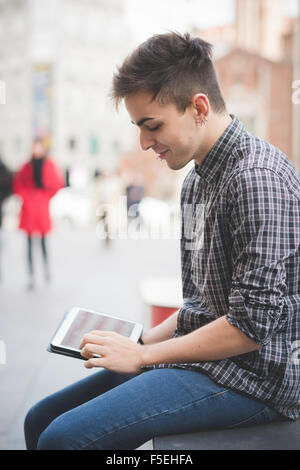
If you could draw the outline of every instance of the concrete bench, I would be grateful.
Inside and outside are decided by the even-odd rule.
[[[285,420],[277,421],[264,425],[243,427],[232,429],[221,429],[204,431],[192,433],[155,437],[153,440],[153,450],[300,450],[300,419],[295,421]]]

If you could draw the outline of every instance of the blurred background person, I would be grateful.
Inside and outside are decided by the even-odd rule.
[[[127,203],[127,208],[128,216],[131,217],[137,217],[140,215],[139,212],[139,205],[141,201],[144,196],[144,188],[142,184],[134,181],[126,187]]]
[[[129,220],[134,220],[132,219],[140,218],[139,206],[145,194],[145,190],[143,182],[143,175],[138,172],[132,172],[131,179],[129,183],[126,187],[127,207],[127,215]]]
[[[122,185],[117,171],[108,171],[110,170],[103,171],[95,170],[95,191],[96,213],[96,219],[98,227],[97,233],[99,237],[104,239],[106,245],[109,244],[116,223],[116,208],[118,203],[118,199],[122,194]]]
[[[12,188],[13,172],[9,170],[2,160],[0,154],[0,261],[1,263],[2,242],[2,204],[5,198],[7,198],[12,192]],[[0,281],[2,277],[1,267],[1,264],[0,265]]]
[[[48,255],[46,247],[46,236],[51,229],[51,222],[49,210],[49,204],[50,200],[64,185],[63,177],[60,170],[53,160],[49,158],[45,147],[41,139],[35,139],[32,148],[32,156],[30,160],[24,164],[16,174],[13,181],[13,192],[22,198],[22,203],[19,227],[27,233],[28,250],[27,254],[29,273],[29,282],[28,289],[34,289],[33,248],[33,235],[34,237],[37,233],[40,237],[44,266],[45,280],[49,282],[50,276]]]

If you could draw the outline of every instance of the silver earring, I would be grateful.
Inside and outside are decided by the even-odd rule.
[[[207,117],[205,115],[201,120],[197,120],[197,127],[201,126],[199,127],[201,127],[205,125],[208,121]]]
[[[200,125],[201,127],[205,125],[208,121],[207,117],[205,115],[201,121],[200,120]]]

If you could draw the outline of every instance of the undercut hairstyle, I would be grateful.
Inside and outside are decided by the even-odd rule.
[[[154,35],[140,45],[127,57],[114,75],[111,95],[118,110],[119,105],[123,98],[141,92],[149,92],[153,100],[157,99],[160,105],[174,103],[179,111],[184,112],[191,103],[192,97],[197,93],[203,93],[208,97],[211,107],[214,112],[222,114],[226,111],[226,105],[221,92],[215,68],[212,59],[212,45],[198,37],[192,39],[188,33],[182,35],[175,32]]]

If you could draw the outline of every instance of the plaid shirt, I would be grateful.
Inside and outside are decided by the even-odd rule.
[[[186,177],[182,187],[181,200],[182,225],[181,248],[183,295],[183,305],[178,314],[177,328],[173,337],[184,335],[224,315],[228,322],[241,330],[253,341],[263,346],[258,350],[222,360],[145,366],[144,369],[171,367],[191,369],[205,373],[218,383],[266,403],[288,418],[295,419],[300,415],[300,321],[300,255],[299,250],[300,228],[300,176],[286,155],[270,144],[248,133],[236,116],[210,151],[201,165],[196,164]]]

